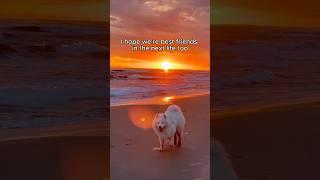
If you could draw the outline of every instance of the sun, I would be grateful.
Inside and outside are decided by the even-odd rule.
[[[172,64],[170,62],[166,61],[161,63],[161,68],[166,72],[170,69],[172,68]]]

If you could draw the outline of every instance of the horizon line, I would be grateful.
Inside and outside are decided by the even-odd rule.
[[[162,70],[164,69],[158,68],[143,68],[135,67],[137,68],[129,67],[110,67],[110,70],[114,70],[129,69],[138,69],[153,70]],[[169,71],[172,70],[183,70],[198,71],[211,71],[210,67],[209,69],[199,69],[201,68],[197,69],[187,69],[177,68],[175,69],[174,67],[173,69],[169,69]]]

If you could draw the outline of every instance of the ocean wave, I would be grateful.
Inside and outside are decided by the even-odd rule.
[[[26,57],[35,56],[39,56],[51,54],[58,56],[67,56],[84,55],[90,57],[96,58],[104,57],[107,55],[104,47],[94,43],[77,43],[65,45],[57,46],[53,44],[49,44],[44,42],[45,43],[33,43],[21,46],[15,46],[4,44],[0,44],[0,55],[16,55],[11,57],[17,57],[22,56],[20,57],[28,56]]]
[[[55,53],[57,51],[55,46],[53,45],[52,45],[45,43],[39,43],[34,44],[26,46],[26,48],[29,52],[34,53]]]
[[[0,44],[0,55],[5,55],[10,54],[17,53],[17,50],[11,46],[6,44]]]
[[[106,32],[104,28],[92,26],[93,27],[84,27],[76,25],[60,25],[46,24],[42,25],[32,24],[24,25],[4,24],[0,26],[0,55],[6,55],[5,58],[13,59],[17,57],[25,57],[40,56],[49,57],[46,55],[65,56],[85,55],[86,57],[99,58],[107,55],[106,43],[102,41],[99,37],[104,36]],[[14,56],[10,55],[14,54]]]
[[[65,54],[72,54],[74,55],[86,53],[104,52],[105,52],[106,48],[102,46],[95,43],[87,42],[76,42],[78,43],[66,44],[62,45],[58,47],[57,48],[57,52]]]
[[[38,26],[11,26],[13,27],[9,27],[6,29],[12,31],[16,31],[31,32],[46,32],[42,27]]]
[[[162,79],[160,77],[154,76],[146,76],[135,74],[134,75],[128,76],[128,78],[133,79],[148,80],[153,80]]]
[[[139,93],[145,93],[157,91],[157,89],[153,88],[134,87],[124,87],[120,88],[110,88],[110,96],[113,97],[118,97],[132,95]]]
[[[159,71],[155,73],[156,72],[151,73],[150,71],[142,70],[137,70],[131,69],[129,70],[112,70],[110,71],[110,75],[111,79],[117,79],[124,80],[122,79],[133,80],[176,80],[185,78],[189,78],[185,74],[181,76],[178,74],[171,75],[169,76],[163,75],[163,74],[162,70],[150,70],[153,71]]]
[[[149,76],[136,74],[132,75],[122,74],[117,74],[113,73],[112,75],[111,73],[111,79],[128,79],[143,80],[155,80],[168,79],[166,80],[170,79],[174,79],[172,78],[166,78],[154,76]]]
[[[185,85],[180,85],[168,87],[162,86],[147,86],[141,87],[143,86],[137,87],[123,87],[111,88],[110,91],[110,96],[113,97],[123,97],[128,96],[126,97],[134,96],[138,98],[144,96],[150,96],[150,97],[155,95],[168,94],[172,93],[177,94],[186,94],[183,92],[188,92],[185,90],[195,90],[195,87],[198,85],[192,84],[187,84]]]
[[[7,25],[3,24],[5,25],[0,26],[0,28],[6,31],[16,32],[27,33],[46,33],[63,34],[84,35],[94,35],[104,33],[106,33],[105,27],[91,26],[68,25],[56,24],[46,24],[38,25],[34,24],[26,25]]]
[[[0,88],[0,104],[3,105],[17,106],[36,107],[48,107],[46,106],[65,104],[75,99],[92,98],[99,98],[104,97],[104,92],[97,90],[93,89],[77,88],[72,88],[64,89],[66,88],[54,89],[38,89],[22,88],[15,87],[11,88]]]
[[[220,90],[227,87],[240,86],[254,84],[261,83],[272,80],[274,77],[273,73],[270,71],[267,70],[263,71],[253,72],[236,76],[230,77],[217,78],[213,83],[213,85],[212,85],[214,90]]]
[[[14,33],[10,32],[3,32],[0,34],[0,38],[8,40],[9,39],[15,39],[19,37],[19,36]]]
[[[79,26],[73,25],[75,26],[65,26],[61,25],[60,27],[54,26],[47,25],[49,26],[45,27],[49,32],[57,34],[61,34],[66,35],[66,34],[75,35],[98,35],[105,34],[106,32],[105,28],[91,27]]]

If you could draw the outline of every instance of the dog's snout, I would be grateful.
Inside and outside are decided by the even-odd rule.
[[[159,125],[158,128],[161,133],[164,128],[163,126]]]

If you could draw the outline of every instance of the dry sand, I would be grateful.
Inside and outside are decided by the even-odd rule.
[[[111,165],[111,179],[117,180],[124,179],[151,180],[176,179],[183,180],[208,180],[210,168],[210,119],[209,96],[200,96],[178,100],[174,103],[181,107],[186,118],[186,125],[184,142],[181,148],[177,148],[172,151],[167,151],[163,152],[153,151],[152,148],[158,146],[158,139],[152,129],[140,129],[132,124],[128,117],[128,110],[134,106],[123,106],[111,108],[111,147],[110,151],[111,157],[110,161]],[[145,105],[149,108],[156,112],[164,112],[168,105]]]

